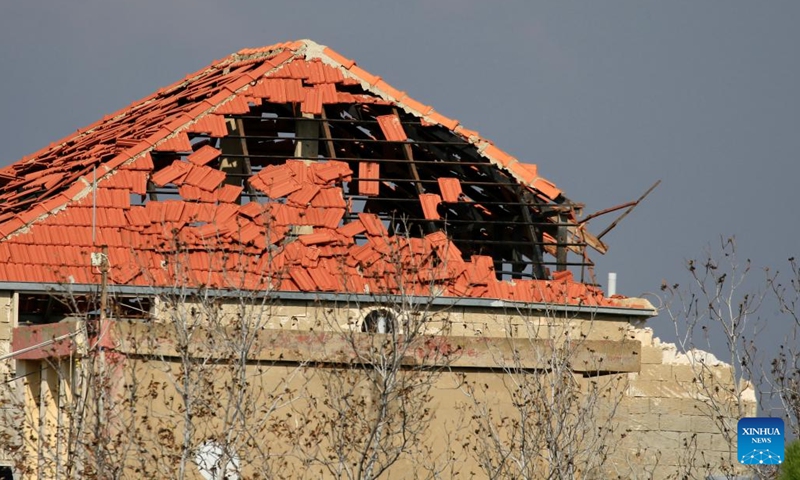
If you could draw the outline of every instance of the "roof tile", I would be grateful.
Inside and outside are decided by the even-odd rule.
[[[172,183],[177,185],[181,184],[193,166],[190,164],[176,159],[172,164],[151,175],[151,179],[156,186],[162,187],[168,184]]]
[[[444,202],[452,203],[459,202],[463,193],[460,181],[458,178],[453,178],[439,177],[438,182],[439,188]]]
[[[208,145],[205,145],[187,157],[188,161],[196,165],[201,166],[205,165],[214,160],[220,156],[221,152],[215,148]]]
[[[350,181],[351,179],[352,172],[347,163],[333,160],[329,160],[326,162],[316,162],[311,165],[311,170],[317,180],[317,183],[324,185],[337,181]]]
[[[224,203],[236,203],[243,190],[243,187],[235,185],[226,184],[219,188],[214,192],[215,200]]]
[[[306,184],[301,189],[294,192],[287,197],[289,204],[303,207],[307,206],[319,192],[321,188],[317,185],[311,184]]]
[[[330,231],[321,231],[310,234],[300,236],[299,239],[300,242],[305,245],[315,245],[328,243],[332,242],[336,240],[336,236]]]
[[[359,220],[355,220],[345,224],[337,229],[338,233],[346,237],[352,237],[359,234],[363,233],[366,229],[363,223]]]
[[[376,179],[380,178],[380,168],[379,163],[362,161],[363,162],[359,162],[359,173],[358,190],[360,195],[373,196],[379,195],[380,183],[377,181],[366,181],[366,179]]]
[[[402,126],[399,117],[395,114],[377,116],[376,118],[386,140],[396,142],[403,142],[408,140],[407,135]]]
[[[228,134],[228,130],[225,118],[223,116],[215,114],[207,114],[186,129],[187,132],[208,134],[212,137],[222,138]]]
[[[342,189],[340,188],[321,188],[311,201],[311,206],[316,207],[346,208],[347,204],[343,196]]]
[[[225,180],[226,176],[224,172],[205,166],[193,166],[184,180],[184,183],[190,185],[195,186],[209,192],[213,192]]]
[[[304,88],[304,98],[301,104],[301,112],[305,114],[310,114],[319,115],[322,111],[322,101],[321,92],[315,88]]]
[[[191,144],[185,132],[179,132],[179,133],[158,144],[155,148],[156,151],[162,151],[167,152],[171,151],[178,152],[191,152],[192,148]]]
[[[441,218],[438,212],[438,207],[441,202],[441,197],[437,194],[420,194],[419,198],[423,211],[425,218],[429,220],[437,220],[441,219]]]
[[[188,200],[206,202],[215,202],[216,200],[214,193],[208,191],[192,185],[184,184],[179,187],[178,192],[183,199]]]
[[[350,69],[355,63],[354,61],[343,56],[326,46],[322,52],[332,60],[338,63],[346,69]]]
[[[434,122],[439,124],[451,131],[454,131],[457,127],[459,123],[458,120],[451,119],[434,111],[429,114],[429,118]]]
[[[240,95],[233,98],[215,109],[215,113],[220,114],[237,115],[249,113],[250,108],[246,96]]]
[[[369,213],[359,213],[358,215],[359,219],[365,228],[368,235],[381,237],[388,236],[388,231],[377,215]]]
[[[250,185],[272,198],[279,198],[290,194],[302,188],[302,185],[296,181],[290,168],[285,165],[275,166],[277,165],[270,165],[263,169],[256,175],[249,179]]]
[[[263,213],[262,207],[259,203],[255,202],[250,202],[243,205],[239,208],[239,213],[249,218],[254,219],[260,217]]]
[[[560,196],[561,190],[557,188],[554,184],[540,177],[533,183],[532,186],[547,197],[554,200]]]

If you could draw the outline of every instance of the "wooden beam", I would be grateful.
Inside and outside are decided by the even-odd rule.
[[[236,186],[241,186],[246,185],[249,189],[249,182],[243,180],[249,171],[249,157],[246,162],[244,161],[247,150],[244,135],[241,130],[242,124],[240,120],[226,119],[229,133],[243,138],[223,137],[220,142],[221,155],[220,162],[220,170],[225,173],[235,175],[227,175],[223,183]]]
[[[641,196],[624,212],[605,229],[601,233],[597,235],[597,239],[600,239],[611,230],[623,219],[630,213],[634,210],[636,206],[648,196],[661,182],[661,180],[658,180]]]
[[[533,258],[532,257],[533,265],[532,265],[534,277],[538,279],[544,279],[545,277],[543,262],[542,245],[543,238],[533,224],[534,221],[529,208],[521,204],[521,209],[524,222],[528,223],[527,228],[529,237],[532,243],[531,247]],[[520,193],[520,203],[523,203],[522,186],[518,187],[518,193]]]
[[[249,148],[248,150],[246,135],[242,119],[237,117],[236,121],[236,125],[239,131],[241,143],[241,149],[243,157],[243,166],[245,174],[249,177],[252,176],[252,171],[251,160],[249,156]],[[256,193],[254,188],[250,184],[247,180],[243,182],[248,193],[252,194]],[[236,203],[242,203],[240,201]]]
[[[301,138],[305,138],[305,140],[295,140],[295,150],[294,155],[299,158],[317,158],[319,151],[319,122],[315,120],[296,120],[295,135]],[[314,114],[303,113],[302,118],[314,119]],[[305,163],[312,163],[315,161],[306,159]]]
[[[567,264],[567,252],[568,250],[567,245],[569,238],[567,227],[563,225],[558,225],[556,232],[556,271],[563,271],[567,269],[566,262]],[[564,223],[566,219],[561,216],[558,217],[559,224]]]
[[[327,121],[327,117],[325,111],[324,106],[321,113],[321,120],[322,118],[321,126],[329,159],[336,159],[335,147],[333,142],[329,124]]]

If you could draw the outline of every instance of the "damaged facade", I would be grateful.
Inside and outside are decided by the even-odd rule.
[[[697,375],[710,374],[727,393],[749,391],[723,363],[674,361],[640,324],[656,312],[646,300],[606,296],[594,282],[589,250],[604,253],[608,247],[581,222],[582,207],[539,174],[537,166],[517,160],[471,130],[416,101],[327,47],[307,40],[239,51],[0,171],[0,341],[5,347],[4,372],[10,380],[5,416],[26,425],[8,435],[5,461],[24,459],[30,476],[84,475],[88,466],[67,467],[75,418],[66,405],[80,394],[77,372],[102,357],[104,436],[136,438],[136,449],[149,452],[152,465],[183,447],[192,466],[180,471],[189,478],[210,478],[199,457],[225,443],[229,467],[245,478],[255,477],[254,444],[266,443],[288,477],[336,475],[327,454],[305,460],[289,443],[312,433],[286,426],[287,411],[296,417],[335,408],[320,400],[333,393],[320,372],[343,367],[371,370],[376,350],[404,348],[396,363],[404,375],[426,365],[436,372],[423,383],[427,424],[414,434],[425,448],[419,458],[444,462],[439,476],[469,476],[493,467],[492,452],[468,436],[481,383],[488,402],[513,412],[515,400],[504,379],[517,374],[547,376],[564,348],[572,385],[582,392],[601,381],[608,388],[591,407],[608,416],[609,460],[576,476],[668,476],[688,460],[674,452],[689,439],[704,455],[705,468],[714,471],[731,449],[718,421],[708,420],[706,393],[698,390]],[[181,358],[205,359],[210,365],[205,373],[227,391],[234,379],[220,365],[220,339],[243,332],[246,343],[240,370],[265,395],[248,416],[279,403],[254,437],[219,440],[230,425],[216,420],[192,430],[171,401],[180,396]],[[394,476],[426,476],[408,451],[402,450],[386,468]],[[119,464],[126,475],[169,475],[127,455]],[[305,417],[303,425],[319,424],[319,445],[334,445],[336,423]],[[132,431],[129,425],[144,425],[155,417],[166,419],[154,432]],[[203,341],[171,328],[176,322],[196,326]],[[130,392],[147,384],[160,390],[136,397]],[[276,402],[272,388],[280,383],[287,389]],[[365,409],[380,395],[363,392]],[[754,412],[756,401],[747,394],[748,412]],[[533,463],[547,464],[555,459],[543,455]],[[741,412],[731,408],[726,422]]]

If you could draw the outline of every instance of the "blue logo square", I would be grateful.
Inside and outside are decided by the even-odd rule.
[[[769,417],[749,417],[739,419],[737,428],[738,440],[738,459],[741,464],[782,464],[784,457],[784,423],[782,419]]]

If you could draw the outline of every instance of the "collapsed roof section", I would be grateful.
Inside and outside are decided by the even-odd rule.
[[[305,40],[238,52],[0,171],[0,281],[98,283],[100,273],[90,265],[90,254],[107,245],[111,281],[120,284],[197,286],[315,292],[404,293],[598,305],[617,305],[597,288],[573,281],[568,266],[588,266],[587,246],[604,253],[606,246],[575,220],[579,208],[553,184],[538,175],[537,166],[520,162],[474,132],[407,96],[327,47]]]

